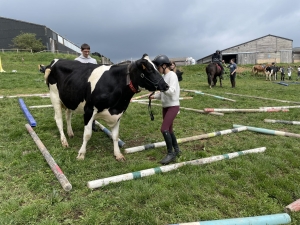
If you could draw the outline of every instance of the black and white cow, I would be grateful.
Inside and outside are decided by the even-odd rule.
[[[128,106],[133,95],[138,92],[140,87],[142,87],[150,91],[166,91],[169,87],[146,54],[142,58],[128,65],[108,66],[98,65],[70,60],[57,59],[53,60],[49,66],[42,67],[41,72],[44,72],[45,79],[50,91],[50,98],[55,111],[55,120],[60,133],[61,142],[64,147],[68,147],[68,143],[63,130],[62,108],[66,108],[67,133],[70,138],[74,136],[71,124],[71,114],[73,111],[84,115],[84,127],[83,142],[78,154],[77,159],[84,159],[86,151],[86,145],[92,134],[92,123],[94,119],[103,119],[111,129],[114,148],[114,154],[117,160],[126,160],[119,150],[118,142],[120,118]]]
[[[272,66],[274,65],[270,66],[267,66],[265,70],[266,75],[266,79],[267,81],[271,81],[272,80],[272,76],[274,77],[273,80],[277,80],[277,71],[278,73],[280,68],[276,66]]]

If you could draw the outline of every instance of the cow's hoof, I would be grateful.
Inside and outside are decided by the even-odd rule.
[[[62,146],[67,148],[68,146],[69,148],[68,142],[64,139],[65,140],[61,140]]]
[[[85,155],[81,153],[80,152],[76,158],[78,160],[84,160],[85,156]]]
[[[74,136],[74,134],[72,133],[69,134],[68,132],[68,137],[71,138],[75,137]]]
[[[121,154],[117,156],[116,155],[116,160],[119,161],[126,161],[125,157]]]

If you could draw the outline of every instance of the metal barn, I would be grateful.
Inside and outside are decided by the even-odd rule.
[[[293,40],[286,38],[275,36],[270,34],[256,39],[222,50],[222,57],[227,64],[233,57],[237,64],[259,64],[276,62],[277,63],[293,63],[293,55],[292,51],[293,47]],[[197,60],[197,64],[210,63],[212,54],[205,57]]]
[[[293,62],[295,63],[299,63],[300,61],[300,47],[296,47],[294,48],[293,49]]]
[[[67,53],[67,52],[74,53],[81,53],[80,47],[77,46],[73,43],[52,30],[46,26],[17,20],[1,17],[0,18],[0,50],[5,51],[3,50],[12,49],[12,39],[21,34],[21,32],[26,33],[35,33],[37,39],[41,39],[42,43],[46,46],[46,49],[53,52],[57,51]]]

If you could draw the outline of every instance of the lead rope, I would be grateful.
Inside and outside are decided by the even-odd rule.
[[[156,91],[152,92],[149,96],[148,111],[152,122],[154,120],[154,116],[152,111],[151,108],[151,97],[155,92]]]

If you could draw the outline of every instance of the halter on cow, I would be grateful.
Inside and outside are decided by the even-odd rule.
[[[55,111],[55,120],[60,133],[61,142],[64,147],[68,147],[68,143],[63,130],[62,107],[66,109],[67,131],[69,138],[74,136],[71,124],[71,113],[74,111],[84,115],[84,127],[83,142],[78,154],[77,159],[84,159],[86,151],[86,146],[92,134],[92,121],[95,119],[103,119],[112,130],[112,136],[114,147],[114,154],[117,160],[126,160],[121,153],[118,145],[118,141],[120,118],[127,108],[133,95],[139,91],[140,87],[145,88],[150,91],[165,91],[169,88],[156,68],[147,55],[129,65],[108,66],[104,66],[87,63],[85,64],[72,60],[54,59],[49,66],[40,68],[45,75],[45,79],[50,91],[50,98]]]

